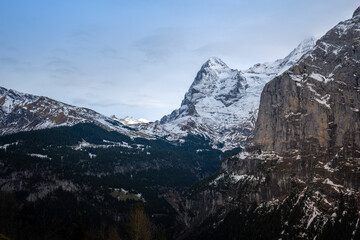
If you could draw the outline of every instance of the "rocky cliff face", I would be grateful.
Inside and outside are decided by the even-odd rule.
[[[359,77],[360,51],[360,7],[351,19],[340,23],[318,40],[314,48],[306,54],[291,68],[265,85],[261,97],[258,118],[253,136],[247,141],[247,150],[223,161],[221,172],[192,191],[186,202],[188,209],[193,215],[185,214],[184,218],[189,226],[202,224],[203,228],[212,235],[192,234],[200,239],[204,236],[215,236],[234,218],[243,224],[241,229],[251,228],[258,224],[257,229],[263,229],[261,219],[277,219],[268,238],[259,234],[257,238],[268,239],[289,238],[305,238],[330,239],[338,237],[347,239],[359,237],[359,221],[360,217],[357,206],[360,198],[360,134],[359,130],[360,118]],[[247,231],[246,230],[227,229],[238,237]],[[247,216],[242,223],[239,219],[243,215]],[[236,214],[227,214],[235,209]],[[209,228],[209,221],[214,225]],[[211,222],[209,216],[214,217]],[[342,236],[335,232],[342,232]]]
[[[307,54],[292,68],[266,85],[262,94],[258,120],[254,135],[253,143],[264,150],[282,153],[294,149],[300,149],[307,152],[317,150],[331,151],[335,148],[348,147],[359,148],[360,99],[359,94],[360,74],[359,70],[360,50],[359,40],[360,16],[355,15],[352,19],[340,23],[318,41],[313,51]]]
[[[243,147],[247,138],[252,132],[254,128],[257,115],[261,92],[265,84],[273,78],[293,65],[301,56],[309,51],[313,47],[315,42],[314,38],[310,38],[305,40],[285,58],[269,63],[257,64],[251,68],[245,71],[241,71],[229,68],[221,59],[214,57],[209,59],[201,68],[185,96],[179,109],[174,110],[171,114],[165,116],[157,123],[141,125],[138,128],[147,133],[162,136],[166,136],[168,140],[177,140],[189,134],[201,135],[209,139],[214,147],[226,150],[238,147]]]

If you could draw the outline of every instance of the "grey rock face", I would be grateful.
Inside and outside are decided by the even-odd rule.
[[[360,140],[360,97],[359,93],[360,75],[360,45],[359,41],[360,35],[360,17],[354,13],[354,18],[340,23],[318,41],[313,51],[305,55],[297,64],[282,75],[276,78],[265,86],[261,96],[261,102],[256,127],[254,133],[254,139],[248,146],[255,146],[263,150],[272,151],[282,153],[296,149],[300,149],[306,152],[321,151],[328,151],[334,148],[348,147],[359,148]]]

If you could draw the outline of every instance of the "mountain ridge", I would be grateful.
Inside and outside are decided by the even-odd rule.
[[[157,122],[135,126],[139,131],[143,131],[149,134],[161,137],[165,137],[171,141],[176,141],[189,134],[201,135],[211,140],[213,147],[226,150],[238,147],[243,147],[248,136],[250,136],[253,130],[257,116],[258,105],[260,101],[260,94],[264,85],[278,74],[281,73],[291,66],[304,54],[311,49],[315,42],[315,38],[311,37],[303,41],[288,55],[284,58],[270,63],[257,64],[250,68],[244,71],[232,69],[225,64],[220,58],[212,57],[204,63],[195,78],[189,89],[186,93],[180,107],[168,115],[166,115]]]
[[[116,131],[133,137],[154,138],[150,136],[130,129],[124,125],[91,109],[73,106],[47,97],[23,93],[13,90],[0,87],[0,135],[3,135],[15,133],[23,131],[29,131],[49,128],[63,126],[72,126],[79,123],[91,122],[107,130]]]
[[[120,119],[113,117],[106,117],[92,110],[73,106],[59,102],[50,98],[21,93],[14,90],[0,89],[0,101],[2,116],[0,120],[1,134],[5,134],[61,126],[70,126],[82,122],[93,122],[106,129],[116,131],[136,137],[154,138],[161,137],[171,141],[177,141],[189,134],[199,135],[210,140],[213,147],[221,149],[225,151],[230,149],[244,146],[246,139],[253,131],[257,115],[260,93],[265,83],[292,64],[312,47],[315,38],[311,38],[302,42],[287,56],[283,59],[277,60],[271,63],[257,64],[247,70],[243,71],[230,68],[219,57],[212,57],[203,64],[185,95],[180,108],[165,116],[159,121],[147,123],[142,120],[141,121],[128,118]],[[137,130],[132,132],[128,127]]]

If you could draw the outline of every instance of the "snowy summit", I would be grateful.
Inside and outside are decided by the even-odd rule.
[[[301,42],[287,57],[269,63],[257,64],[247,70],[243,71],[232,69],[219,58],[213,56],[203,64],[186,94],[179,109],[174,110],[171,114],[165,116],[158,122],[142,125],[138,129],[152,135],[162,136],[166,136],[168,140],[177,140],[189,134],[194,134],[203,136],[211,141],[214,147],[224,150],[242,146],[247,138],[252,133],[257,116],[261,92],[266,83],[292,66],[306,53],[315,46],[315,38],[312,37]]]

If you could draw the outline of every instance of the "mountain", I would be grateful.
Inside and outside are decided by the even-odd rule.
[[[210,140],[213,147],[226,150],[244,146],[245,141],[252,132],[256,121],[261,91],[267,82],[290,67],[305,53],[314,45],[315,39],[311,38],[304,41],[286,57],[271,63],[258,64],[245,71],[241,71],[229,68],[221,59],[214,57],[209,59],[201,68],[185,96],[180,108],[165,116],[159,121],[151,123],[144,119],[135,119],[128,117],[121,119],[114,117],[106,117],[92,110],[73,106],[45,97],[22,93],[0,87],[0,135],[62,126],[72,126],[78,123],[91,122],[106,129],[115,131],[132,136],[149,138],[164,137],[168,140],[178,140],[185,137],[189,134],[202,136]]]
[[[117,117],[113,115],[112,118],[113,120],[117,121],[126,126],[129,126],[139,124],[146,124],[150,122],[149,120],[142,118],[136,119],[132,117],[126,116],[128,117],[122,118],[117,118]]]
[[[0,87],[0,136],[2,135],[16,133],[22,131],[29,131],[49,128],[63,126],[72,126],[79,123],[93,123],[105,129],[114,131],[135,137],[153,138],[151,136],[141,133],[126,127],[113,119],[100,114],[90,109],[72,106],[46,97],[22,93],[17,91]]]
[[[247,141],[245,151],[233,155],[223,161],[222,168],[218,174],[194,186],[187,198],[183,218],[187,225],[193,227],[188,239],[243,239],[360,239],[359,223],[360,219],[359,205],[360,193],[360,99],[359,95],[360,87],[360,6],[351,19],[341,22],[319,39],[314,47],[289,69],[266,84],[262,92],[258,116],[253,134]]]
[[[273,62],[266,63],[260,64],[256,64],[252,67],[245,71],[245,76],[246,74],[248,78],[252,78],[253,74],[257,74],[259,76],[264,75],[271,79],[278,75],[282,74],[284,72],[292,66],[306,53],[314,47],[316,40],[313,36],[304,40],[287,56],[283,59],[280,59]],[[254,77],[253,78],[255,80],[258,78]]]
[[[179,109],[174,110],[171,114],[165,116],[158,122],[139,126],[139,130],[154,135],[165,137],[169,140],[177,140],[189,134],[200,135],[210,139],[213,146],[225,150],[243,146],[247,138],[253,131],[257,115],[261,92],[265,84],[277,75],[283,72],[293,65],[301,56],[307,52],[315,45],[315,38],[311,38],[304,41],[285,58],[270,63],[258,64],[245,71],[241,71],[229,68],[220,58],[213,57],[204,63],[186,94]]]

